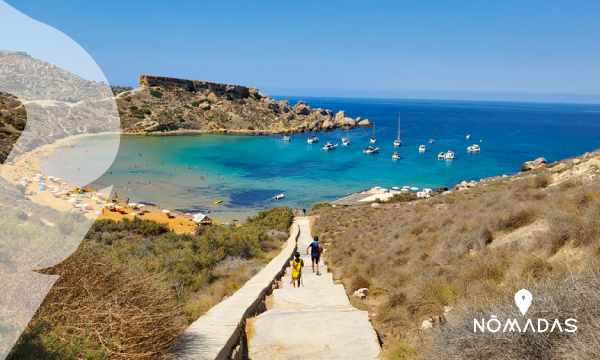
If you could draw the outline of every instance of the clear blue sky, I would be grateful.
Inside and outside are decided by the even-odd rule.
[[[136,86],[140,73],[206,80],[259,87],[264,93],[282,95],[427,98],[600,102],[600,1],[414,1],[246,1],[122,1],[109,0],[95,1],[69,0],[43,1],[5,0],[11,5],[33,18],[57,28],[82,45],[97,62],[112,85]]]

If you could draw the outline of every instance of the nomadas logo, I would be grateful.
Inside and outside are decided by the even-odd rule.
[[[487,321],[483,317],[480,322],[479,319],[474,319],[474,333],[487,331],[493,333],[501,331],[504,332],[534,332],[542,333],[547,332],[549,328],[549,332],[560,331],[573,332],[577,332],[577,320],[572,318],[566,319],[563,323],[557,318],[552,321],[542,318],[538,318],[535,322],[528,318],[522,328],[523,320],[511,319],[506,319],[506,321],[501,321],[497,316],[493,315]],[[532,294],[527,289],[520,289],[515,295],[514,299],[516,305],[524,316],[532,304],[533,300]],[[550,322],[552,326],[550,329]]]

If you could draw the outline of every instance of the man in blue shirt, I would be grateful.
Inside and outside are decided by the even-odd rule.
[[[309,248],[311,250],[312,268],[313,274],[315,271],[315,263],[316,265],[316,275],[320,275],[319,268],[319,262],[321,253],[323,249],[319,242],[318,237],[319,236],[314,236],[314,241],[307,247],[306,254],[310,253],[309,252]]]

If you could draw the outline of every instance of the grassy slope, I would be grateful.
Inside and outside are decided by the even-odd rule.
[[[39,309],[8,359],[121,359],[131,358],[146,359],[159,357],[167,353],[175,340],[187,325],[224,298],[232,294],[265,265],[280,250],[294,215],[289,208],[274,208],[260,213],[239,227],[208,226],[199,228],[198,234],[178,235],[168,231],[167,226],[150,221],[138,219],[115,222],[111,220],[97,221],[80,247],[68,260],[43,273],[60,275],[59,279]]]
[[[356,306],[370,310],[375,327],[381,336],[390,359],[419,358],[508,358],[548,358],[548,353],[562,359],[559,349],[566,346],[566,336],[550,336],[539,334],[532,340],[533,348],[521,346],[516,338],[500,342],[493,338],[470,337],[474,312],[481,311],[492,314],[514,313],[513,295],[518,290],[526,286],[541,303],[553,303],[560,316],[574,309],[566,304],[578,304],[585,298],[591,311],[577,311],[580,324],[593,318],[596,307],[600,307],[600,292],[595,275],[589,272],[600,256],[600,188],[597,179],[600,152],[596,152],[577,159],[582,164],[574,165],[572,160],[509,178],[491,180],[472,189],[438,196],[427,200],[386,204],[374,209],[369,205],[345,208],[322,207],[313,220],[313,233],[320,235],[326,245],[326,255],[336,278],[343,281],[349,294],[358,288],[369,287],[371,294],[366,300],[353,300]],[[421,323],[432,316],[445,314],[449,324],[432,331],[422,331]],[[583,348],[597,350],[600,346],[593,340],[600,337],[598,326],[590,326]],[[586,290],[571,292],[559,299],[553,287],[568,287],[564,284],[577,284]]]

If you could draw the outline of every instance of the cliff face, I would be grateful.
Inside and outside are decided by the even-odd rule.
[[[235,131],[253,134],[285,134],[318,131],[330,131],[336,129],[351,129],[361,125],[367,127],[373,125],[367,120],[348,118],[342,110],[334,115],[331,110],[313,109],[301,100],[294,107],[286,100],[275,100],[262,93],[256,88],[203,81],[141,75],[140,80],[140,88],[119,93],[117,98],[123,129],[128,132],[146,133],[183,130],[195,130],[220,132]]]

